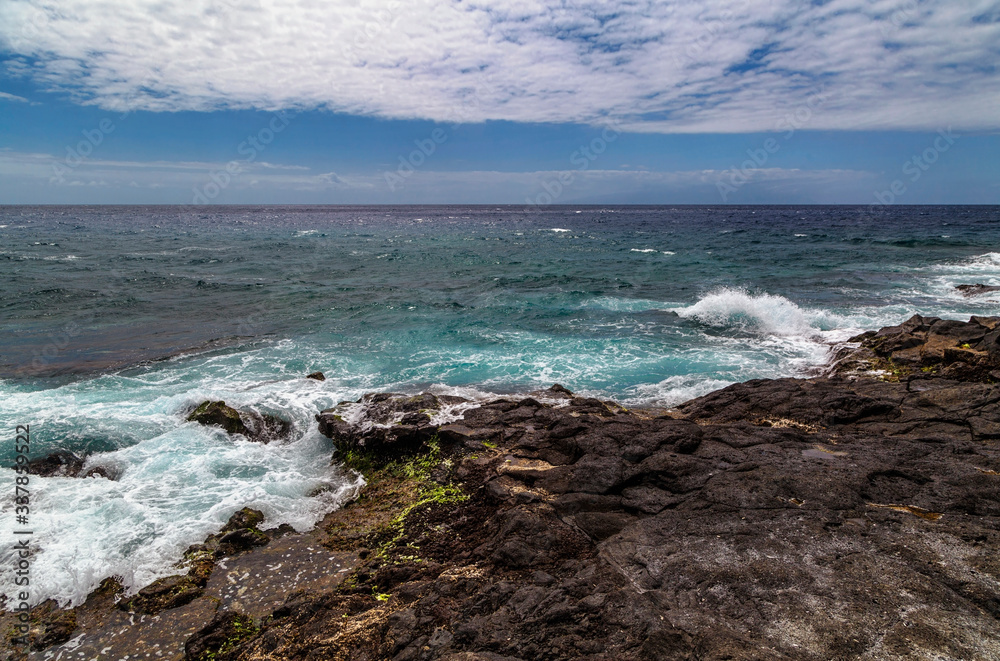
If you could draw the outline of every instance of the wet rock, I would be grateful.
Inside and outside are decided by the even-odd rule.
[[[832,374],[852,377],[863,374],[875,374],[886,380],[895,381],[929,377],[952,380],[991,383],[998,379],[994,372],[1000,371],[1000,332],[997,328],[1000,317],[972,317],[966,322],[916,315],[902,324],[863,334],[851,339],[861,345],[855,348],[846,347],[840,351],[831,370]]]
[[[442,405],[466,401],[460,398],[449,398],[447,402],[428,392],[414,396],[395,393],[368,393],[355,402],[346,402],[317,414],[320,432],[333,440],[336,448],[341,454],[354,453],[363,453],[368,463],[376,466],[418,452],[437,432],[437,427],[432,425],[430,415],[440,411]],[[344,417],[350,411],[355,411],[350,424]]]
[[[307,375],[306,378],[321,381],[325,381],[326,379],[324,373],[320,371],[316,371]]]
[[[987,285],[979,283],[975,284],[961,284],[954,287],[964,295],[970,297],[984,294],[995,291],[1000,291],[1000,286]]]
[[[255,635],[258,630],[252,618],[237,612],[226,610],[217,614],[210,623],[187,640],[184,647],[185,661],[225,661],[239,658],[240,646],[244,640]]]
[[[222,401],[206,401],[201,404],[187,417],[187,421],[193,421],[204,425],[221,427],[230,434],[238,434],[253,442],[268,443],[272,441],[288,439],[294,429],[291,423],[271,414],[262,414],[255,411],[239,411],[227,405]]]
[[[379,537],[350,583],[351,599],[380,592],[385,602],[367,601],[361,611],[370,633],[351,640],[371,658],[418,659],[723,659],[746,661],[768,658],[993,658],[1000,629],[996,613],[1000,567],[988,551],[1000,541],[1000,450],[1000,392],[969,366],[993,362],[1000,319],[979,317],[962,323],[918,316],[896,327],[861,335],[847,351],[883,368],[876,377],[861,370],[820,378],[749,381],[698,398],[661,417],[570,394],[560,408],[542,391],[525,401],[498,399],[465,411],[464,418],[436,429],[469,499],[408,515],[391,537]],[[247,644],[247,659],[294,658],[334,634],[329,624],[347,611],[344,593],[308,598],[266,625],[261,637]],[[388,423],[401,423],[409,413],[393,406],[394,396],[369,400]]]
[[[78,477],[84,465],[84,459],[74,453],[64,450],[58,450],[42,458],[31,460],[27,466],[27,473],[44,477],[58,476],[63,477]]]
[[[257,528],[265,519],[263,512],[248,507],[244,507],[233,514],[222,529],[222,532],[230,532],[236,530],[247,528]]]
[[[220,537],[218,549],[221,554],[231,556],[248,550],[254,547],[266,545],[270,539],[263,533],[255,529],[248,528],[244,528],[226,533]]]
[[[117,481],[121,475],[122,471],[120,467],[103,465],[93,467],[87,470],[82,476],[86,478],[91,477],[101,477],[113,481]]]
[[[201,550],[212,551],[213,557],[234,556],[259,546],[263,546],[269,543],[270,538],[257,527],[264,521],[264,516],[261,511],[245,507],[233,514],[219,533],[208,538],[203,545],[199,545],[188,550],[189,557],[194,552]]]
[[[141,590],[132,598],[119,602],[119,607],[128,611],[143,614],[154,615],[165,609],[175,608],[191,602],[203,593],[203,586],[199,584],[197,580],[190,576],[172,576],[159,579]]]
[[[34,651],[41,651],[69,640],[77,627],[76,613],[72,610],[66,610],[60,609],[55,601],[47,600],[32,609],[27,640]]]
[[[238,411],[226,405],[224,401],[205,401],[186,417],[188,421],[198,422],[199,424],[220,427],[231,434],[241,434],[246,435],[248,431]]]

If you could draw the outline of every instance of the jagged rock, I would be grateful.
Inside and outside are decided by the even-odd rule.
[[[902,324],[863,334],[849,340],[861,344],[857,349],[848,348],[839,352],[831,373],[842,375],[854,375],[865,372],[877,372],[895,380],[932,375],[939,378],[976,382],[996,382],[997,376],[992,374],[1000,369],[1000,317],[972,317],[966,322],[916,315]]]
[[[246,435],[248,431],[238,411],[226,405],[224,401],[205,401],[186,417],[188,421],[193,421],[203,425],[217,426],[222,428],[231,434],[241,434]]]
[[[119,602],[119,607],[130,612],[153,615],[163,610],[178,607],[189,603],[203,593],[203,588],[194,577],[185,575],[160,578],[141,590],[132,598]]]
[[[263,512],[248,507],[244,507],[233,514],[222,529],[222,532],[229,532],[240,529],[247,528],[257,528],[265,519]]]
[[[32,609],[29,628],[28,640],[32,650],[41,651],[69,640],[77,627],[77,619],[74,611],[60,609],[55,601],[49,599]]]
[[[356,542],[378,548],[336,593],[302,596],[275,611],[259,636],[246,642],[240,659],[296,658],[349,634],[350,647],[335,648],[346,658],[441,659],[710,659],[995,658],[1000,637],[1000,567],[991,551],[1000,543],[1000,395],[992,385],[924,374],[893,383],[865,377],[762,380],[729,386],[660,417],[577,396],[563,406],[499,399],[466,411],[463,419],[438,428],[454,476],[470,500],[428,508],[406,518],[389,538]],[[883,337],[881,351],[921,351],[946,361],[933,342],[985,342],[991,320],[973,320],[970,327],[918,317],[905,328],[862,338]],[[476,438],[490,438],[497,445],[488,455],[475,448]]]
[[[437,413],[443,404],[459,403],[467,400],[456,397],[441,398],[429,393],[412,396],[395,393],[370,393],[364,395],[356,402],[344,402],[317,415],[320,432],[333,440],[336,447],[341,453],[354,452],[363,452],[370,461],[377,463],[391,461],[417,451],[436,434],[437,428],[430,424],[430,413]],[[345,421],[344,415],[349,409],[361,408],[360,414],[352,425]]]
[[[184,645],[185,661],[222,661],[238,658],[239,645],[242,640],[254,635],[257,629],[251,617],[237,612],[227,610],[218,613],[210,623],[191,637]]]
[[[44,477],[58,476],[63,477],[78,477],[83,468],[85,460],[74,453],[64,450],[58,450],[44,457],[32,460],[27,465],[27,473]]]
[[[269,414],[261,414],[254,411],[239,411],[227,405],[222,401],[206,401],[201,404],[187,417],[187,421],[193,421],[205,425],[221,427],[230,434],[238,434],[253,442],[267,443],[288,438],[294,429],[290,422]]]
[[[306,378],[321,381],[325,381],[326,379],[324,373],[320,371],[316,371],[307,375]]]
[[[970,297],[979,295],[995,291],[1000,291],[1000,286],[988,285],[979,283],[975,284],[961,284],[954,287],[964,295]]]

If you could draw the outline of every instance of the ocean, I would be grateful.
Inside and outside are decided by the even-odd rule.
[[[1000,206],[527,207],[501,206],[0,207],[0,467],[14,465],[16,425],[30,425],[32,458],[67,449],[118,478],[31,477],[32,600],[77,604],[107,575],[119,576],[132,592],[171,572],[186,548],[218,530],[243,505],[261,509],[270,528],[285,523],[306,530],[355,491],[360,479],[331,464],[332,444],[317,433],[313,415],[320,410],[370,391],[454,393],[474,398],[522,393],[557,382],[579,393],[639,406],[670,406],[736,382],[755,378],[814,375],[828,359],[831,347],[864,330],[899,323],[915,313],[959,319],[1000,313],[1000,292],[968,298],[954,288],[959,284],[1000,285]],[[290,441],[258,446],[185,421],[186,413],[206,398],[280,415],[296,425]],[[1,467],[0,584],[7,595],[14,594],[14,470]],[[320,369],[326,382],[303,378]]]

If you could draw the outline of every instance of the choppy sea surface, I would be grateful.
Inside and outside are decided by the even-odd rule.
[[[332,445],[315,431],[314,412],[372,390],[450,392],[472,397],[522,392],[558,382],[576,391],[633,405],[669,406],[735,382],[756,378],[810,374],[826,361],[831,346],[863,330],[899,323],[915,313],[952,318],[1000,314],[1000,294],[965,298],[955,284],[1000,284],[1000,207],[885,207],[874,214],[862,207],[383,207],[0,207],[0,467],[0,590],[13,594],[14,426],[31,425],[31,457],[68,449],[117,474],[119,479],[31,477],[32,599],[80,603],[104,576],[117,575],[134,591],[171,572],[186,547],[221,528],[232,512],[246,505],[265,511],[268,528],[284,523],[307,530],[355,489],[359,480],[330,464]],[[255,445],[184,420],[191,407],[208,398],[284,416],[297,426],[292,440]],[[316,369],[326,373],[323,383],[302,377]]]

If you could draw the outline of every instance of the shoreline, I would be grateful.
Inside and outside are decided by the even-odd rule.
[[[166,659],[294,659],[322,642],[325,658],[473,659],[590,658],[749,658],[768,648],[767,658],[923,658],[928,653],[1000,659],[1000,567],[989,554],[1000,545],[1000,396],[993,392],[1000,373],[999,317],[943,324],[916,317],[898,326],[858,335],[858,348],[841,350],[824,377],[755,380],[730,386],[660,412],[575,396],[559,386],[518,400],[500,397],[469,408],[460,421],[434,425],[429,414],[448,396],[372,394],[355,403],[371,425],[349,424],[333,409],[316,416],[347,465],[363,472],[369,482],[356,500],[329,514],[310,532],[268,531],[266,542],[245,525],[240,545],[189,550],[189,574],[205,579],[201,593],[172,608],[123,611],[111,585],[72,611],[36,609],[36,640],[55,656],[93,649],[99,658],[118,658],[156,643]],[[288,561],[313,579],[267,581],[269,569]],[[123,641],[114,633],[128,622],[131,633]],[[150,591],[172,596],[176,583]]]

